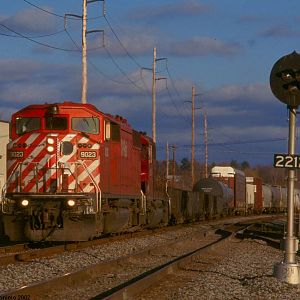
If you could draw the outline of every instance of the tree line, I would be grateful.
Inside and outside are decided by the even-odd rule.
[[[269,165],[261,165],[253,166],[247,161],[239,162],[233,159],[230,163],[226,162],[222,163],[211,163],[208,167],[208,173],[210,173],[211,168],[217,165],[230,166],[236,169],[243,171],[247,177],[257,177],[261,178],[263,182],[269,184],[274,185],[287,186],[287,170],[279,168],[275,168]],[[169,173],[170,179],[174,175],[181,180],[184,185],[188,187],[191,185],[191,162],[188,158],[184,158],[179,162],[169,162]],[[196,161],[194,169],[195,171],[195,182],[201,178],[205,178],[205,165]],[[166,161],[158,161],[156,165],[156,171],[161,177],[165,178],[167,173],[166,170]],[[294,185],[298,188],[300,188],[300,184],[297,180]]]

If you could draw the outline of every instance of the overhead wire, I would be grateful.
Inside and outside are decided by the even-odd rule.
[[[128,75],[120,66],[117,62],[116,60],[110,52],[107,47],[104,46],[104,48],[107,54],[113,63],[119,71],[130,83],[138,89],[144,92],[146,91],[135,83],[139,81],[140,80],[133,81]]]
[[[113,28],[111,24],[105,15],[104,18],[106,21],[110,29],[121,46],[127,55],[127,56],[131,58],[134,63],[140,68],[142,68],[142,67],[139,63],[129,52],[120,39]]]
[[[78,52],[78,49],[68,49],[55,46],[50,45],[45,43],[39,42],[35,40],[34,39],[27,36],[16,31],[1,23],[0,22],[0,26],[1,26],[17,35],[29,41],[37,44],[41,46],[42,46],[56,50],[58,50],[68,52]]]
[[[124,82],[118,81],[109,76],[103,72],[88,58],[87,60],[90,65],[100,74],[104,77],[113,82],[119,84],[128,84],[128,82]],[[67,29],[65,29],[65,31],[67,35],[72,42],[80,52],[82,51],[80,47],[73,38]],[[100,47],[103,48],[105,47]]]
[[[48,10],[44,9],[41,7],[27,0],[23,0],[24,2],[33,7],[34,7],[39,10],[44,12],[44,13],[52,15],[56,17],[65,19],[66,17],[65,15],[61,15],[56,13],[54,13]],[[68,19],[73,20],[80,20],[77,17],[67,16]],[[88,18],[85,20],[92,20],[101,18],[104,16],[97,16],[99,17]]]
[[[26,35],[27,38],[35,39],[36,38],[41,38],[57,35],[64,32],[66,30],[61,30],[51,33],[42,35],[32,36],[28,36]],[[0,33],[0,35],[11,37],[18,38],[23,38],[23,37],[19,35],[15,35],[11,34]]]

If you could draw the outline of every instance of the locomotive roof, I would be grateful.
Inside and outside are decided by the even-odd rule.
[[[53,103],[36,104],[32,104],[25,107],[15,113],[16,114],[20,113],[27,110],[44,110],[51,106],[55,106],[68,108],[81,108],[85,107],[85,108],[89,109],[98,113],[102,113],[93,105],[88,103],[87,104],[77,103],[69,101],[64,101],[66,102],[57,103],[59,102]]]
[[[130,126],[125,118],[122,117],[118,115],[114,116],[109,114],[104,113],[101,111],[95,106],[91,104],[87,103],[83,104],[84,103],[78,103],[69,101],[65,101],[65,102],[58,103],[58,102],[54,103],[36,104],[32,104],[25,107],[13,114],[15,115],[19,114],[25,111],[37,111],[39,110],[44,111],[48,109],[50,107],[57,106],[58,108],[71,109],[84,109],[88,110],[97,114],[100,114],[106,117],[107,119],[116,123],[123,124]]]
[[[103,111],[98,110],[98,108],[92,104],[88,103],[82,104],[84,103],[78,103],[70,101],[66,101],[64,102],[47,103],[41,104],[33,104],[29,105],[14,113],[13,116],[15,116],[19,114],[21,114],[26,111],[32,111],[30,112],[39,111],[44,111],[48,109],[49,107],[56,106],[59,108],[70,109],[81,109],[83,108],[93,113],[99,114],[103,116],[108,120],[115,123],[120,125],[123,128],[131,132],[133,129],[126,119],[121,116],[117,115],[113,116],[113,115],[106,113],[101,112]],[[151,138],[144,133],[141,133],[141,136],[144,136],[145,140],[152,141],[152,145],[154,143],[153,142]]]

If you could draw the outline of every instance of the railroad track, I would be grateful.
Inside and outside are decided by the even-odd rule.
[[[141,231],[126,233],[104,237],[100,239],[89,241],[75,242],[65,243],[61,243],[57,245],[53,245],[53,242],[49,243],[41,242],[16,244],[14,245],[4,246],[0,247],[0,266],[5,266],[5,265],[23,262],[27,262],[40,258],[45,257],[49,257],[67,252],[81,250],[90,247],[98,246],[113,242],[115,241],[129,239],[135,237],[145,236],[156,232],[172,230],[172,227],[167,227],[163,228],[150,231]],[[180,225],[177,227],[180,228]]]
[[[168,243],[159,247],[151,248],[116,259],[112,261],[107,261],[95,264],[72,273],[68,273],[53,279],[29,286],[25,286],[20,289],[1,294],[0,297],[11,297],[21,295],[30,295],[30,299],[66,299],[76,287],[76,290],[81,289],[82,297],[86,299],[97,295],[100,300],[107,297],[114,299],[123,299],[132,297],[146,287],[154,283],[186,261],[190,261],[194,257],[220,246],[228,240],[232,235],[235,232],[246,226],[245,224],[237,224],[227,226],[226,230],[222,229],[210,231],[203,230],[193,236]],[[88,291],[92,286],[94,290],[87,296]]]
[[[104,237],[100,239],[90,241],[70,243],[61,243],[56,246],[53,242],[49,243],[45,242],[25,243],[3,246],[0,247],[0,266],[5,266],[9,264],[32,261],[34,259],[45,257],[49,257],[61,254],[65,252],[76,251],[90,247],[97,246],[113,242],[119,240],[129,239],[135,237],[146,236],[153,233],[158,232],[164,232],[171,231],[177,228],[182,228],[182,226],[190,226],[188,225],[181,224],[176,226],[170,227],[164,227],[157,229],[149,231],[145,230],[141,231],[136,231],[112,236]],[[205,225],[209,225],[209,223],[215,223],[213,222],[202,222],[201,224]],[[222,220],[221,222],[226,222],[226,220]],[[228,220],[231,222],[232,218]],[[268,216],[271,218],[273,216]]]
[[[113,237],[120,240],[118,250],[122,254],[117,254],[115,259],[107,260],[106,255],[89,253],[87,250],[81,251],[85,256],[79,259],[83,260],[95,256],[95,261],[101,261],[82,268],[80,268],[74,261],[78,254],[74,253],[71,260],[67,260],[63,257],[64,264],[71,267],[62,267],[61,272],[55,271],[54,275],[49,272],[47,268],[53,264],[53,259],[43,259],[40,261],[31,255],[33,261],[25,262],[18,264],[21,268],[13,268],[17,274],[27,273],[27,269],[35,268],[40,266],[46,269],[47,275],[43,275],[42,279],[29,279],[26,274],[26,278],[17,282],[24,282],[23,286],[14,289],[6,285],[5,288],[0,288],[3,291],[0,297],[23,295],[29,295],[31,299],[64,299],[72,297],[71,295],[75,288],[81,290],[81,297],[77,299],[87,298],[86,293],[91,297],[101,292],[105,292],[144,273],[163,265],[168,264],[171,260],[176,260],[181,256],[193,251],[213,247],[222,237],[222,231],[214,232],[218,228],[224,228],[222,222],[216,222],[216,223],[204,226],[198,224],[199,228],[195,235],[193,231],[188,231],[188,236],[178,238],[174,238],[174,228],[165,229],[167,237],[162,238],[170,241],[162,245],[153,247],[157,240],[160,240],[159,234],[152,234],[152,239],[153,243],[144,250],[140,250],[139,242],[135,243],[132,250],[123,250],[123,245],[127,243],[131,243],[131,238],[125,241],[123,237]],[[110,244],[115,243],[104,243],[100,240],[102,254],[116,250],[111,250]],[[151,234],[140,233],[140,239],[144,239],[151,240]],[[6,274],[5,268],[0,268],[0,272],[10,281]],[[227,231],[232,229],[228,228],[235,225],[229,225],[231,221],[226,220]],[[194,228],[191,226],[183,226],[184,230]],[[54,262],[54,265],[61,266],[62,259],[61,262]],[[9,266],[8,274],[12,272],[12,268]],[[94,290],[87,292],[92,286]],[[61,292],[68,293],[61,296]],[[48,251],[48,249],[43,249],[43,251]],[[138,238],[132,240],[139,240]]]

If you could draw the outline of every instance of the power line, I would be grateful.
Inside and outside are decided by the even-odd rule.
[[[103,72],[89,59],[88,58],[88,63],[100,74],[104,77],[113,82],[119,84],[128,84],[128,82],[124,82],[118,81],[112,78]],[[66,29],[65,31],[67,35],[72,42],[76,47],[78,49],[81,51],[81,49],[74,39],[72,37],[68,30]]]
[[[25,37],[33,39],[36,38],[41,38],[57,35],[65,31],[66,30],[59,30],[59,31],[47,34],[34,36],[27,36]],[[6,36],[9,37],[19,38],[23,38],[23,37],[19,35],[15,35],[11,34],[0,33],[0,35]]]
[[[22,37],[23,38],[39,45],[42,46],[56,50],[58,50],[68,52],[78,52],[78,48],[77,50],[73,49],[69,49],[63,48],[58,47],[43,43],[37,41],[16,31],[1,23],[0,22],[0,26],[1,26],[12,32],[20,37]]]
[[[26,0],[23,0],[23,1],[31,6],[35,7],[37,9],[42,11],[46,13],[60,18],[64,18],[64,16],[57,14],[42,8]]]
[[[106,16],[104,16],[104,18],[106,21],[110,29],[114,35],[125,52],[129,58],[131,58],[134,62],[139,68],[143,68],[142,67],[138,62],[128,51],[116,33],[111,24],[108,20]]]
[[[146,91],[135,83],[138,81],[140,80],[133,81],[120,66],[117,62],[113,56],[107,48],[107,47],[104,46],[104,48],[107,54],[113,63],[123,76],[127,78],[128,81],[138,89],[144,92]]]
[[[276,138],[272,139],[257,140],[237,141],[233,142],[215,143],[209,143],[210,146],[218,147],[219,146],[231,146],[238,145],[255,144],[262,143],[279,142],[286,141],[286,138]],[[190,148],[192,146],[188,144],[184,144],[182,145],[178,145],[178,147],[186,148]],[[196,147],[201,147],[204,145],[202,144],[197,144]]]
[[[22,0],[29,5],[34,7],[39,10],[44,12],[44,13],[52,15],[56,17],[65,19],[65,15],[62,15],[54,13],[48,10],[44,9],[41,7],[27,0]],[[97,16],[99,17],[87,18],[87,20],[91,20],[95,19],[102,18],[102,16]],[[68,19],[73,20],[78,20],[78,18],[76,17],[69,16]]]

